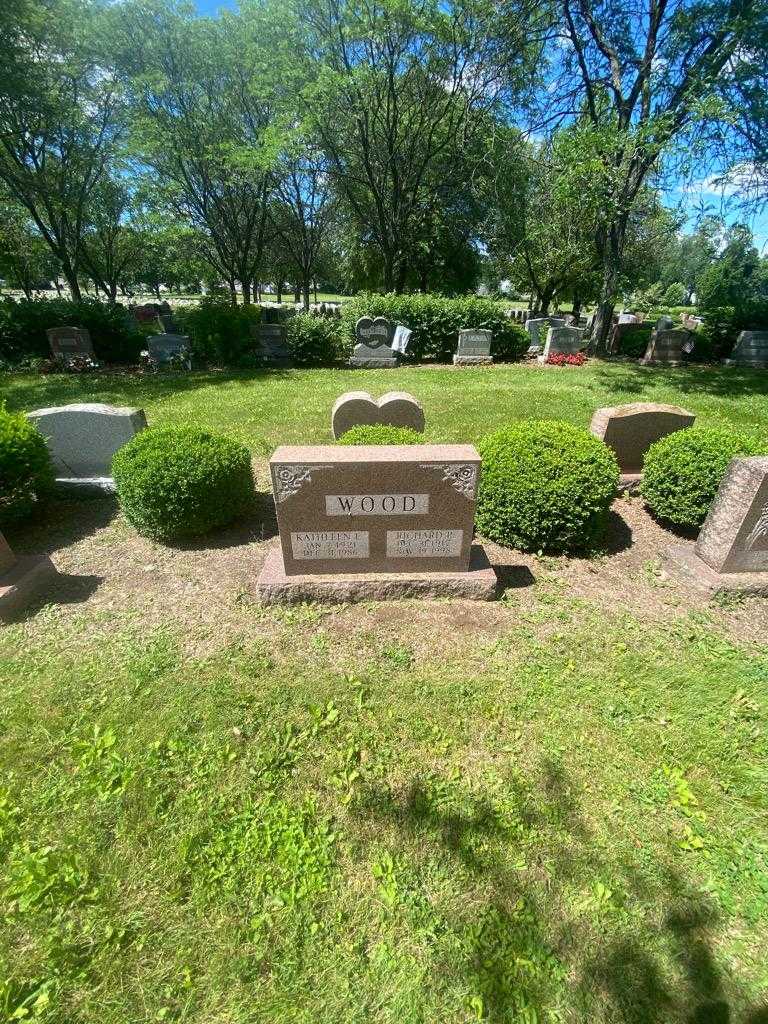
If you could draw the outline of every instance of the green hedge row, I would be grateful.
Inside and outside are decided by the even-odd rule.
[[[34,359],[51,359],[51,352],[45,330],[53,327],[70,326],[85,328],[89,331],[97,358],[100,362],[111,363],[137,362],[145,340],[126,308],[120,304],[110,305],[88,297],[78,302],[63,299],[14,299],[7,297],[0,301],[0,363],[12,366]]]
[[[519,359],[528,348],[528,337],[522,325],[514,323],[507,315],[503,305],[490,299],[475,297],[448,298],[430,294],[396,295],[363,294],[343,303],[341,321],[346,356],[351,354],[354,343],[354,327],[357,320],[364,316],[383,316],[395,324],[402,324],[414,331],[404,361],[414,363],[430,360],[449,363],[457,347],[459,330],[463,328],[488,329],[493,332],[492,355],[499,361]]]
[[[699,332],[710,348],[713,358],[718,360],[729,356],[740,332],[744,330],[768,330],[768,301],[752,301],[738,308],[732,306],[722,307],[714,307],[705,311],[703,315],[704,322]]]

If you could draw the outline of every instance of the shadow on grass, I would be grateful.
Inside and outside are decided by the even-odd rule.
[[[433,778],[415,778],[401,791],[371,785],[354,810],[357,815],[396,829],[398,852],[412,851],[414,860],[446,857],[455,864],[455,873],[468,874],[474,891],[466,897],[466,911],[448,912],[438,931],[449,927],[460,944],[461,954],[440,965],[441,975],[463,974],[464,989],[479,996],[478,1016],[494,1024],[516,1020],[561,1019],[563,988],[569,991],[575,1019],[623,1024],[768,1024],[768,1006],[753,1006],[737,978],[718,963],[711,941],[723,924],[712,898],[666,861],[638,870],[633,862],[609,854],[585,821],[570,781],[558,764],[545,760],[532,787],[510,782],[517,825],[510,830],[508,805],[505,814],[484,795],[464,795],[457,810],[429,788]],[[612,889],[602,907],[594,884],[603,878]],[[508,867],[518,838],[526,867]],[[590,893],[584,902],[573,902],[579,890]]]
[[[267,541],[276,536],[278,531],[274,500],[271,492],[257,492],[253,509],[242,518],[228,526],[217,530],[198,538],[191,538],[165,542],[166,546],[180,550],[195,551],[218,550],[249,545],[253,543]]]
[[[18,553],[42,553],[52,554],[68,547],[108,526],[118,513],[118,504],[115,495],[86,500],[72,499],[52,499],[44,507],[36,519],[5,530],[8,540]]]
[[[87,401],[96,401],[118,405],[128,402],[139,407],[182,393],[234,383],[249,385],[254,382],[289,377],[289,371],[274,369],[253,369],[240,371],[193,371],[187,374],[141,374],[129,371],[78,375],[59,374],[41,375],[30,385],[28,373],[18,378],[13,374],[0,374],[0,386],[9,411],[29,411],[33,409]]]
[[[617,392],[638,396],[655,390],[661,382],[683,394],[702,395],[735,399],[751,395],[768,395],[768,375],[766,371],[719,367],[714,365],[690,364],[680,368],[647,367],[631,362],[618,362],[604,361],[596,372],[596,379],[610,392]]]

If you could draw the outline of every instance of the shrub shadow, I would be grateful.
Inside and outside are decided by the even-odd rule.
[[[716,397],[737,399],[749,395],[759,394],[768,395],[768,375],[767,371],[720,367],[713,365],[691,364],[681,367],[645,367],[636,362],[601,360],[596,373],[597,381],[610,392],[621,392],[634,395],[653,393],[660,381],[664,380],[682,394],[707,395]]]
[[[118,514],[118,504],[115,495],[86,500],[53,498],[41,509],[38,517],[25,523],[6,528],[4,533],[17,554],[43,552],[51,554],[68,547],[108,526]]]
[[[243,517],[226,527],[198,538],[193,538],[164,541],[165,546],[178,550],[191,551],[220,550],[236,547],[242,547],[255,543],[265,542],[276,536],[278,532],[274,500],[271,492],[257,492],[253,508]]]
[[[478,894],[470,915],[447,912],[441,926],[451,928],[463,952],[438,965],[441,974],[464,973],[464,989],[481,995],[483,1019],[498,1024],[519,1018],[528,1006],[533,1012],[524,1019],[547,1019],[548,1012],[558,1013],[556,984],[566,979],[582,1019],[631,1024],[768,1024],[768,1007],[754,1007],[732,973],[718,964],[711,938],[722,926],[718,909],[709,896],[665,862],[637,871],[633,864],[611,857],[586,823],[575,795],[578,791],[559,764],[543,760],[530,787],[510,780],[515,816],[526,830],[539,830],[538,848],[524,843],[526,870],[501,868],[487,848],[496,841],[504,849],[516,841],[491,798],[475,793],[462,800],[461,810],[445,808],[443,799],[430,794],[428,778],[414,777],[401,789],[393,790],[380,783],[370,784],[350,811],[358,817],[396,830],[398,851],[412,849],[415,858],[448,856],[458,871],[468,872]],[[614,916],[599,943],[578,909],[564,910],[575,888],[590,890],[603,877],[628,901],[639,901],[651,910],[647,922],[635,914],[625,922]],[[514,963],[557,965],[554,982],[544,971],[517,978]]]

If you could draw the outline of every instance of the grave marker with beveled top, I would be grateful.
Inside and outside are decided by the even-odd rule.
[[[492,341],[492,331],[485,329],[476,329],[470,328],[460,330],[458,336],[458,347],[453,359],[453,365],[486,365],[494,363],[490,352]]]
[[[693,426],[696,415],[676,406],[652,403],[631,403],[621,406],[600,408],[594,413],[590,427],[591,433],[605,442],[615,452],[621,473],[621,483],[625,486],[638,481],[642,472],[645,453],[652,444],[671,433]]]
[[[100,403],[78,403],[65,406],[41,409],[30,412],[27,416],[37,427],[45,439],[50,453],[57,481],[60,485],[75,488],[80,481],[84,488],[92,487],[103,490],[112,490],[111,464],[114,453],[148,424],[143,410],[126,407],[116,407]]]
[[[355,335],[356,343],[348,365],[357,368],[391,368],[397,366],[397,360],[391,348],[391,344],[393,333],[391,323],[385,317],[377,317],[373,320],[369,317],[360,317],[356,323],[355,328]]]
[[[768,595],[768,456],[736,457],[731,461],[694,547],[675,546],[666,553],[665,560],[670,568],[700,589],[712,594],[727,592]]]

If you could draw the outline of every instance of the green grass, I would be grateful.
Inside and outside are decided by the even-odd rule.
[[[221,649],[194,656],[184,652],[190,637],[167,628],[147,630],[118,613],[7,628],[0,639],[3,784],[0,790],[0,1006],[7,1020],[77,1021],[316,1022],[598,1021],[603,1022],[765,1021],[758,1011],[768,983],[768,849],[766,841],[768,654],[731,643],[701,613],[652,631],[626,613],[607,615],[543,582],[533,605],[506,608],[505,629],[431,654],[407,627],[378,632],[362,617],[339,631],[321,610],[261,611],[245,603],[237,612],[240,637]]]
[[[0,375],[0,392],[14,411],[79,401],[97,401],[144,407],[151,423],[189,424],[228,432],[259,454],[266,454],[282,443],[316,443],[330,440],[330,412],[335,399],[346,390],[368,390],[377,397],[389,390],[408,390],[421,400],[427,413],[427,437],[438,442],[476,441],[485,433],[520,417],[560,418],[586,427],[597,407],[639,401],[673,403],[696,412],[700,425],[731,425],[763,435],[768,431],[768,376],[759,371],[729,370],[708,367],[664,370],[639,367],[635,364],[592,361],[584,368],[543,368],[512,364],[488,369],[460,369],[423,366],[393,370],[351,371],[345,369],[149,376],[111,375],[72,376]]]
[[[622,592],[599,604],[572,587],[568,560],[537,559],[534,585],[472,610],[446,602],[343,608],[259,608],[242,593],[207,622],[186,614],[184,594],[218,571],[216,543],[187,557],[131,541],[130,529],[120,518],[93,531],[89,559],[117,547],[127,599],[45,607],[0,634],[0,1023],[115,1024],[163,1021],[190,1024],[470,1024],[766,1024],[768,1018],[768,657],[762,604],[693,610],[647,566],[651,611],[632,607]],[[468,441],[518,415],[551,415],[586,424],[596,406],[639,399],[678,402],[696,411],[703,423],[731,423],[765,434],[768,412],[762,375],[708,370],[663,372],[597,364],[582,370],[553,372],[523,367],[470,370],[328,371],[154,378],[5,376],[1,385],[12,409],[95,399],[145,406],[151,422],[190,423],[228,431],[262,454],[281,442],[328,440],[331,401],[346,388],[411,389],[425,404],[431,438]],[[184,582],[162,615],[140,596],[143,571]]]

